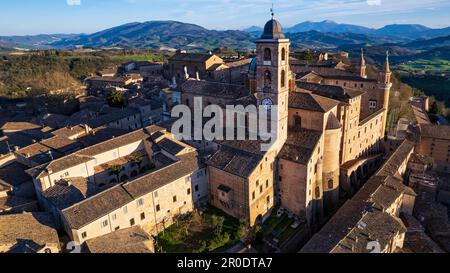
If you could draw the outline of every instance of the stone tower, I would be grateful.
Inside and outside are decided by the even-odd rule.
[[[360,77],[367,79],[366,66],[366,62],[364,56],[364,49],[361,49],[361,55],[360,62],[358,67],[359,69],[359,73]]]
[[[257,69],[256,91],[255,95],[257,99],[258,106],[261,105],[271,108],[273,106],[278,106],[277,125],[277,143],[276,147],[277,153],[281,148],[287,139],[289,82],[290,71],[289,62],[289,53],[290,41],[283,35],[281,24],[273,18],[272,13],[272,19],[265,24],[263,36],[256,41],[257,59],[256,63]]]
[[[386,52],[386,58],[383,69],[379,74],[378,85],[379,92],[378,101],[382,101],[383,103],[383,108],[385,109],[385,113],[383,117],[383,122],[384,126],[383,131],[386,127],[387,117],[389,108],[390,92],[392,87],[391,78],[392,73],[391,73],[389,61],[389,52]],[[384,131],[383,132],[382,136],[383,134],[384,136]]]

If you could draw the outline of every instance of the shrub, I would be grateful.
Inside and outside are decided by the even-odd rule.
[[[230,237],[229,233],[224,233],[224,234],[216,236],[213,239],[208,247],[208,251],[211,252],[225,245],[230,241]]]
[[[193,253],[201,253],[205,252],[207,248],[207,244],[206,242],[202,240],[201,242],[200,240],[199,247],[197,249],[193,250]]]

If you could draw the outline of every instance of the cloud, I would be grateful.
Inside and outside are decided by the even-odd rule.
[[[367,4],[370,6],[380,6],[382,3],[382,1],[380,0],[367,0]]]
[[[81,0],[66,0],[66,3],[70,6],[80,6],[81,4]]]

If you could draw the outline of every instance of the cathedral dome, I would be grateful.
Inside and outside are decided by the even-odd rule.
[[[282,27],[280,23],[274,19],[271,19],[271,20],[267,22],[264,28],[264,32],[261,38],[262,39],[285,39],[285,36],[282,30]]]

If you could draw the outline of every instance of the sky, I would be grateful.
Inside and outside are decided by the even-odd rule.
[[[243,29],[254,25],[261,26],[270,18],[270,9],[272,5],[272,0],[17,0],[11,1],[0,1],[0,35],[23,35],[69,33],[91,33],[130,22],[141,22],[155,20],[173,20],[197,24],[210,29]],[[434,28],[441,28],[450,26],[450,0],[274,0],[276,18],[285,26],[291,26],[304,21],[316,21],[331,20],[341,23],[346,23],[378,28],[388,24],[421,24]]]

